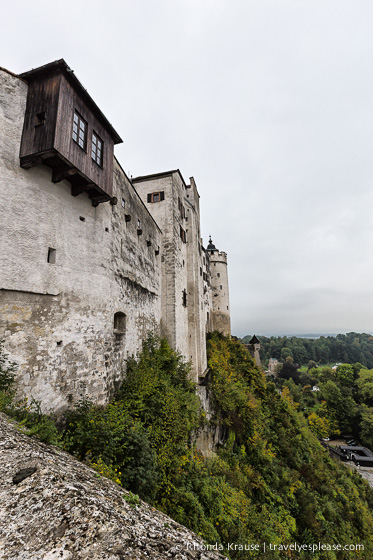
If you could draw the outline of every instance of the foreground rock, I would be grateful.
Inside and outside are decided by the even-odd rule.
[[[193,533],[143,502],[138,505],[130,505],[124,498],[129,494],[109,480],[97,478],[97,473],[64,452],[36,441],[19,432],[4,415],[0,413],[0,559],[5,560],[70,560],[179,559],[220,560],[224,557],[215,552],[205,550],[202,541]]]

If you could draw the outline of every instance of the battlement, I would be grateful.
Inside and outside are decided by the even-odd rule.
[[[214,251],[209,253],[211,262],[212,261],[218,261],[227,263],[227,253],[223,251]]]

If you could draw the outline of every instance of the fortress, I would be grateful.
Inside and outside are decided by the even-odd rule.
[[[11,358],[19,364],[18,381],[20,392],[41,401],[44,409],[61,410],[82,392],[98,403],[106,403],[123,374],[124,359],[140,351],[144,339],[149,331],[165,336],[173,348],[191,362],[193,380],[198,383],[205,374],[207,367],[205,338],[208,331],[217,330],[230,335],[230,313],[226,253],[218,251],[210,239],[207,249],[203,247],[200,230],[199,194],[193,178],[186,182],[178,169],[129,179],[114,155],[114,145],[121,142],[121,138],[84,88],[63,59],[19,75],[0,68],[0,243],[1,259],[0,284],[0,335]]]

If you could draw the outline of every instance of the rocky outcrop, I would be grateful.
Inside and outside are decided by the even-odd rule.
[[[57,448],[45,445],[21,433],[7,417],[0,413],[0,559],[5,560],[137,560],[177,559],[223,560],[218,552],[207,550],[202,541],[193,533],[143,502],[133,505],[127,501],[129,494],[114,483],[98,475],[95,471]]]

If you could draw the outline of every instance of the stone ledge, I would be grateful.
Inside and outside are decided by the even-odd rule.
[[[0,413],[0,559],[5,560],[117,560],[134,559],[219,560],[225,558],[218,553],[202,550],[203,543],[196,535],[154,508],[143,502],[136,506],[129,505],[122,496],[128,493],[113,482],[103,478],[99,479],[96,472],[71,456],[55,447],[46,445],[25,435],[16,429],[16,424]],[[16,474],[22,472],[19,476],[13,481]]]

